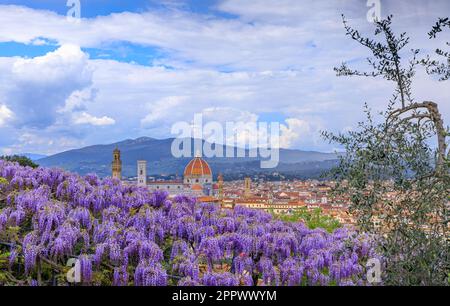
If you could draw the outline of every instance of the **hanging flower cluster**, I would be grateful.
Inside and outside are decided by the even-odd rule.
[[[170,200],[165,192],[150,192],[144,188],[125,184],[113,179],[100,179],[94,175],[83,177],[55,169],[33,169],[0,160],[0,176],[3,182],[0,187],[0,252],[9,252],[8,267],[16,280],[23,280],[23,284],[50,284],[67,270],[63,268],[71,257],[79,260],[81,282],[86,285],[117,285],[158,286],[173,285],[188,286],[197,285],[220,286],[255,285],[367,285],[365,264],[369,258],[379,258],[375,251],[374,239],[348,228],[340,228],[331,234],[321,229],[310,230],[301,223],[290,223],[273,220],[270,214],[240,207],[230,210],[224,210],[213,204],[197,203],[194,198],[180,195]]]

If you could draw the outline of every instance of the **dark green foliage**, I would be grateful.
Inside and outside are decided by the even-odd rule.
[[[446,58],[446,62],[443,63],[436,60],[432,60],[429,56],[425,59],[420,62],[425,65],[428,73],[432,75],[436,75],[440,76],[440,80],[442,81],[450,79],[450,51],[445,51],[441,49],[436,49],[435,53],[439,56]],[[432,29],[429,33],[430,40],[436,38],[439,33],[443,31],[446,27],[450,29],[450,20],[447,16],[447,18],[440,18]],[[446,42],[447,46],[450,46],[450,42]]]
[[[323,214],[320,208],[315,209],[312,211],[310,211],[305,207],[295,210],[290,214],[275,215],[274,217],[283,221],[290,222],[303,222],[311,229],[322,228],[326,230],[331,233],[338,228],[342,226],[337,220],[330,216]]]
[[[370,49],[372,53],[372,57],[367,58],[367,62],[373,70],[370,72],[363,72],[350,69],[345,62],[338,68],[334,68],[338,76],[354,76],[377,77],[382,77],[387,80],[392,81],[396,83],[396,89],[393,100],[400,100],[402,107],[405,107],[406,103],[413,103],[411,88],[411,83],[415,73],[415,67],[418,63],[416,57],[419,52],[417,49],[411,50],[412,54],[412,58],[408,61],[408,65],[404,68],[401,55],[402,50],[408,45],[410,38],[403,32],[397,37],[391,28],[392,20],[392,15],[383,20],[375,22],[376,27],[375,32],[375,36],[382,35],[385,41],[379,42],[375,40],[363,37],[358,31],[350,27],[343,15],[343,21],[347,36],[349,36],[360,44]]]
[[[436,103],[428,102],[417,103],[413,100],[411,86],[417,64],[416,55],[420,52],[414,49],[407,68],[403,68],[400,52],[409,42],[409,37],[404,33],[399,36],[395,35],[391,28],[392,17],[375,22],[375,35],[383,34],[385,42],[377,42],[363,37],[344,22],[346,32],[352,39],[369,48],[374,57],[367,59],[374,72],[362,72],[351,70],[345,64],[335,69],[339,75],[380,76],[397,84],[396,90],[385,111],[375,119],[366,105],[367,119],[359,124],[357,130],[344,135],[324,133],[324,137],[331,142],[341,144],[346,150],[346,155],[341,157],[340,165],[332,172],[338,183],[336,191],[351,196],[351,211],[357,219],[360,230],[378,235],[382,246],[381,250],[386,260],[386,274],[383,281],[388,285],[448,285],[448,274],[450,269],[449,226],[449,200],[450,182],[447,146],[448,129],[445,129]],[[433,146],[433,138],[437,138],[437,148]]]
[[[36,168],[40,166],[34,162],[29,158],[24,156],[14,155],[11,156],[1,156],[0,159],[1,159],[12,162],[16,162],[20,164],[22,166],[28,166],[32,168]]]

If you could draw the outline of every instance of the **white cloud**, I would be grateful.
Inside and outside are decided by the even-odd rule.
[[[296,142],[299,140],[304,140],[311,137],[312,132],[312,128],[310,124],[306,121],[295,118],[289,118],[285,120],[287,125],[282,124],[280,127],[280,147],[285,148],[291,148],[294,142]]]
[[[92,102],[95,98],[98,90],[93,88],[88,87],[90,88],[85,88],[81,90],[77,90],[73,92],[66,100],[64,106],[60,107],[57,112],[62,114],[66,113],[70,113],[74,111],[82,111],[86,110],[87,103]]]
[[[19,153],[32,152],[48,155],[58,153],[62,151],[71,149],[79,147],[86,144],[82,142],[72,139],[69,137],[52,134],[46,134],[44,130],[44,132],[29,131],[25,131],[17,134],[18,142],[2,148],[3,154],[7,154],[7,155]]]
[[[220,144],[235,144],[240,147],[258,147],[258,141],[263,137],[267,138],[267,134],[258,128],[257,121],[259,116],[256,114],[246,110],[236,108],[216,106],[217,107],[210,107],[203,109],[200,113],[203,119],[203,125],[213,122],[220,124],[224,133],[220,139],[215,139],[214,135],[203,135],[206,140]],[[235,130],[229,130],[227,124],[231,123]]]
[[[320,141],[319,130],[340,131],[362,119],[362,103],[367,102],[377,110],[384,108],[393,88],[384,80],[336,78],[332,68],[344,60],[351,60],[356,67],[361,67],[361,60],[370,53],[345,37],[339,14],[345,12],[353,25],[365,33],[372,33],[372,27],[365,19],[367,8],[364,1],[255,0],[251,1],[225,0],[218,2],[217,10],[235,15],[233,19],[195,14],[175,8],[170,10],[154,10],[137,13],[127,12],[84,19],[79,24],[67,22],[66,17],[52,12],[14,6],[0,6],[0,41],[13,41],[31,44],[56,43],[60,48],[43,56],[32,58],[0,58],[0,94],[5,97],[4,104],[16,117],[8,120],[16,125],[16,130],[0,131],[0,141],[16,141],[23,130],[39,134],[42,139],[56,139],[52,144],[41,144],[54,151],[84,144],[105,143],[138,136],[169,137],[171,125],[178,120],[191,121],[195,113],[203,113],[206,119],[225,121],[255,121],[260,113],[278,113],[288,119],[282,130],[282,146],[306,149],[328,150],[329,146]],[[406,29],[411,35],[416,46],[432,49],[441,44],[439,40],[428,40],[426,33],[437,17],[449,9],[449,1],[433,1],[433,7],[421,11],[406,1],[383,1],[383,14],[396,13],[394,21],[397,32]],[[153,67],[108,60],[91,59],[80,48],[91,47],[102,49],[126,42],[157,48],[164,56],[155,60]],[[437,101],[440,105],[444,119],[449,118],[450,106],[445,102],[450,93],[449,84],[435,82],[418,73],[418,82],[415,86],[418,98]],[[94,129],[91,125],[111,123],[116,122],[107,129]],[[38,144],[30,144],[29,149],[38,148]]]
[[[6,105],[0,104],[0,127],[4,125],[10,120],[12,119],[14,114],[13,113]]]
[[[244,110],[230,107],[217,106],[215,107],[209,107],[202,110],[201,113],[205,122],[212,121],[217,121],[222,123],[231,122],[241,122],[245,123],[252,122],[256,122],[258,118],[258,115],[249,111]]]
[[[41,129],[50,126],[55,123],[60,108],[64,106],[66,99],[70,97],[73,92],[82,90],[90,85],[92,81],[92,72],[88,66],[88,57],[78,46],[72,45],[64,45],[53,52],[50,52],[45,55],[32,58],[12,58],[9,66],[2,73],[6,75],[4,94],[6,97],[7,105],[14,113],[18,114],[15,118],[14,123],[18,128],[29,127]]]
[[[49,11],[37,10],[19,6],[4,5],[0,6],[0,19],[2,23],[0,30],[0,41],[15,41],[29,44],[35,42],[42,43],[45,39],[62,44],[73,44],[85,47],[103,48],[112,42],[128,42],[162,49],[167,56],[155,62],[180,67],[225,67],[230,70],[242,69],[256,71],[266,70],[303,69],[313,66],[330,67],[337,64],[343,59],[356,56],[359,47],[348,48],[344,36],[340,14],[345,13],[356,27],[364,31],[373,29],[366,19],[368,8],[365,1],[355,0],[308,1],[304,0],[255,0],[249,1],[226,0],[218,2],[216,9],[222,12],[233,14],[238,18],[227,19],[191,13],[181,8],[161,9],[153,9],[139,13],[125,12],[91,18],[83,18],[80,23],[69,22],[66,17]],[[421,42],[427,42],[426,48],[433,49],[438,42],[427,40],[426,32],[441,14],[449,9],[449,2],[445,0],[435,0],[432,7],[418,0],[413,1],[382,1],[384,15],[394,13],[401,20],[400,29],[421,28],[425,29],[420,35]]]
[[[175,109],[179,109],[183,107],[182,104],[186,104],[189,98],[185,96],[169,96],[161,99],[153,103],[148,103],[147,106],[150,112],[141,120],[141,126],[145,128],[153,127],[158,124],[161,124],[161,121],[165,121],[169,118],[173,121],[182,118],[177,118],[176,114]]]
[[[81,112],[83,113],[78,113],[74,115],[74,123],[77,124],[89,124],[95,126],[104,126],[113,125],[116,123],[115,120],[111,118],[106,116],[100,117],[96,117],[85,112]]]
[[[25,58],[20,58],[13,64],[12,73],[16,80],[24,82],[44,82],[42,83],[52,82],[69,81],[73,83],[84,83],[91,77],[91,73],[86,66],[88,55],[81,51],[80,46],[68,44],[67,45],[63,45],[53,52],[50,52],[45,55],[29,59]]]
[[[322,33],[319,37],[316,31],[331,28],[341,31],[339,14],[335,8],[335,4],[310,8],[310,1],[296,1],[294,6],[291,1],[274,5],[277,13],[290,12],[291,19],[281,24],[273,22],[272,14],[262,22],[259,18],[257,24],[247,23],[247,12],[255,10],[252,1],[238,4],[226,2],[218,9],[238,13],[242,19],[227,19],[213,18],[177,10],[151,10],[139,14],[126,12],[83,20],[79,23],[71,23],[63,16],[47,11],[39,11],[17,6],[0,6],[0,14],[3,18],[3,26],[0,30],[0,41],[11,41],[30,43],[42,37],[57,41],[61,44],[74,44],[84,47],[102,47],[112,42],[125,41],[163,49],[169,56],[156,62],[179,67],[189,67],[193,65],[200,67],[224,66],[229,69],[274,70],[293,68],[300,69],[302,63],[298,61],[299,57],[307,57],[321,54],[316,50],[312,54],[309,46],[314,40],[332,45],[336,40],[335,33]],[[323,11],[322,17],[313,18],[311,12],[313,8],[317,13]],[[339,49],[332,51],[338,54],[349,54]],[[302,11],[302,15],[291,14]],[[263,8],[268,5],[259,3]]]

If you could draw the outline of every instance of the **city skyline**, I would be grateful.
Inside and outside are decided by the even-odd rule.
[[[280,175],[277,181],[269,181],[254,175],[245,175],[243,179],[226,181],[221,173],[214,173],[214,169],[199,154],[189,161],[184,168],[182,177],[177,177],[168,179],[157,179],[147,173],[148,165],[146,160],[136,160],[136,176],[129,178],[124,178],[122,174],[122,168],[121,151],[116,147],[112,153],[111,173],[110,177],[127,185],[135,185],[153,192],[166,192],[170,199],[181,194],[196,197],[197,201],[203,203],[210,203],[219,206],[223,209],[233,209],[237,206],[260,210],[280,216],[282,215],[289,216],[298,211],[323,214],[341,224],[354,225],[355,221],[348,209],[349,205],[349,200],[347,196],[336,196],[331,193],[336,184],[333,180],[286,180]]]

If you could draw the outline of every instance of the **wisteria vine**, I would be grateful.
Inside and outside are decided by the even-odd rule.
[[[197,203],[194,198],[180,195],[170,200],[165,192],[151,192],[144,188],[126,184],[114,179],[99,179],[95,174],[83,177],[57,169],[31,168],[0,160],[0,283],[13,283],[19,285],[55,285],[68,284],[66,274],[70,268],[66,266],[68,259],[73,258],[79,260],[81,285],[189,286],[206,285],[210,286],[299,285],[367,285],[365,264],[369,258],[380,258],[376,253],[374,239],[349,228],[339,228],[330,234],[321,229],[310,230],[303,223],[293,223],[274,220],[269,213],[240,207],[230,210],[222,209],[215,204]]]

